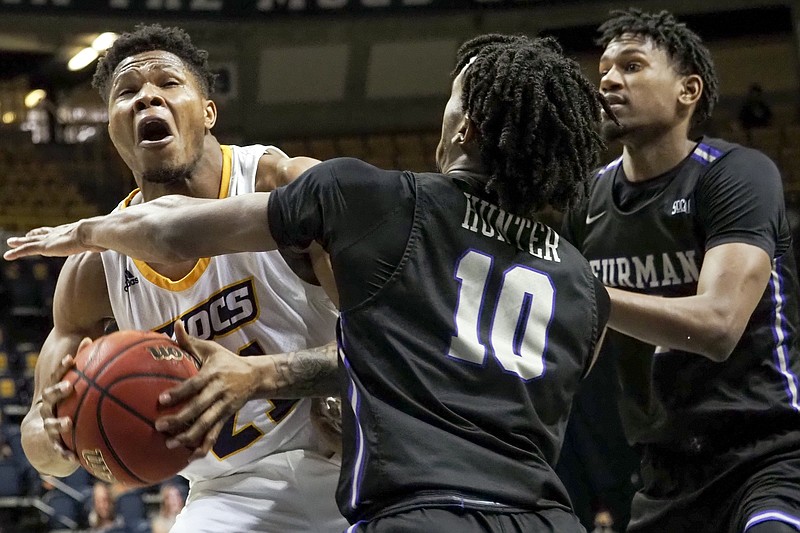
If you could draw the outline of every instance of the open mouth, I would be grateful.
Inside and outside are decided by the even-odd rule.
[[[160,118],[153,117],[144,119],[138,124],[137,133],[140,145],[160,145],[170,141],[173,136],[169,126],[167,122]]]

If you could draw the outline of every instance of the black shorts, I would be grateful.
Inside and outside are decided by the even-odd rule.
[[[800,531],[800,430],[775,435],[714,455],[694,456],[682,453],[673,453],[644,446],[641,472],[644,486],[634,497],[631,510],[631,519],[627,532],[632,533],[683,533],[687,532],[720,533],[741,533],[757,523],[769,520],[777,520],[792,525]]]
[[[573,513],[560,509],[549,509],[536,512],[514,512],[502,513],[481,511],[457,507],[436,507],[432,508],[419,508],[390,515],[367,522],[359,522],[347,529],[347,533],[429,533],[434,532],[485,533],[585,533],[585,530]]]

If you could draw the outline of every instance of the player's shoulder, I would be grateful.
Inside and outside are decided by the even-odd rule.
[[[684,167],[690,172],[698,174],[698,184],[700,193],[716,195],[723,191],[738,190],[751,191],[747,194],[782,194],[781,175],[775,163],[765,154],[759,150],[716,138],[703,137],[691,155],[693,165]]]
[[[100,253],[85,252],[68,257],[62,267],[57,283],[57,292],[69,294],[107,293],[106,272]]]
[[[265,155],[276,154],[285,157],[289,157],[283,150],[273,145],[256,144],[244,145],[231,145],[223,145],[223,150],[226,146],[235,156],[242,157],[254,158],[258,159]],[[302,154],[293,154],[297,156]]]
[[[698,143],[693,153],[692,158],[713,168],[722,166],[736,168],[743,165],[747,167],[765,165],[775,167],[774,162],[764,153],[756,149],[718,138],[708,137],[703,137]]]
[[[310,172],[314,174],[316,179],[325,180],[331,179],[341,186],[360,188],[383,185],[384,186],[392,186],[397,183],[396,178],[408,174],[401,171],[382,169],[360,159],[349,157],[340,157],[324,161],[312,168]]]
[[[105,270],[101,254],[92,252],[85,252],[68,257],[60,272],[54,297],[54,315],[63,317],[65,312],[69,314],[69,323],[93,323],[111,314],[111,307]]]
[[[623,160],[623,156],[621,155],[593,170],[589,179],[589,187],[588,194],[582,195],[578,201],[569,209],[570,216],[584,211],[589,208],[589,204],[606,201],[610,196],[615,174],[622,164]]]
[[[592,174],[595,182],[599,180],[603,180],[611,178],[616,170],[622,163],[623,158],[621,154],[620,156],[594,170]]]
[[[104,267],[101,254],[92,252],[84,252],[67,257],[61,270],[64,273],[68,274],[68,276],[61,276],[68,278],[85,278],[90,277],[98,273],[104,274]]]
[[[335,173],[346,172],[376,173],[387,172],[392,172],[387,170],[377,167],[363,160],[352,157],[339,157],[320,162],[319,168]]]
[[[623,160],[623,156],[621,155],[595,169],[590,176],[588,194],[569,211],[574,212],[578,210],[578,207],[587,208],[588,204],[600,198],[604,198],[608,196],[613,184],[615,174],[622,164]]]

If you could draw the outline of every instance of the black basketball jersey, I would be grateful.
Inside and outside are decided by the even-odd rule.
[[[353,160],[334,160],[319,165],[270,200],[270,228],[280,244],[304,244],[317,237],[330,249],[334,274],[348,268],[333,241],[356,241],[340,230],[336,219],[357,217],[352,191],[358,188],[375,191],[371,198],[378,203],[382,183],[396,184],[414,196],[408,235],[394,235],[403,251],[394,272],[372,296],[341,313],[339,331],[343,401],[352,408],[344,410],[344,454],[338,499],[343,514],[353,522],[402,508],[431,505],[536,510],[551,507],[570,508],[567,493],[553,471],[573,397],[607,317],[608,297],[579,252],[550,228],[534,220],[514,216],[478,196],[468,184],[447,175],[384,171]],[[369,233],[379,232],[380,220],[358,224]],[[311,201],[321,207],[302,215],[296,206]],[[337,282],[341,294],[351,289]],[[345,183],[356,172],[355,184]]]
[[[719,364],[699,355],[653,346],[609,330],[606,339],[618,352],[622,388],[621,413],[627,436],[632,443],[657,443],[673,449],[696,453],[725,447],[755,436],[800,427],[797,374],[800,369],[797,335],[797,275],[784,208],[780,177],[773,163],[760,152],[716,139],[704,138],[684,161],[666,175],[654,179],[648,198],[627,210],[619,208],[619,180],[625,180],[620,158],[599,171],[587,203],[567,217],[564,234],[584,253],[597,276],[608,286],[668,297],[696,295],[699,274],[706,250],[723,243],[742,242],[759,246],[774,258],[771,278],[739,342],[729,359]]]

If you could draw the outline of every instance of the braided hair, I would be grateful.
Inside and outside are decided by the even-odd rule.
[[[719,84],[711,55],[700,36],[681,23],[670,13],[664,10],[658,13],[647,13],[635,8],[611,11],[611,17],[598,28],[599,37],[595,44],[605,47],[613,40],[627,33],[649,38],[659,47],[665,51],[680,75],[699,75],[703,81],[704,88],[692,118],[693,126],[701,123],[711,116],[715,105],[719,97]]]
[[[482,164],[490,173],[486,191],[497,194],[500,206],[517,215],[530,216],[548,204],[557,209],[564,209],[578,201],[588,188],[591,171],[597,166],[600,152],[604,146],[597,132],[602,106],[610,117],[614,116],[604,99],[583,74],[578,64],[563,55],[560,45],[552,38],[531,38],[521,35],[486,34],[463,43],[457,54],[456,76],[471,60],[463,79],[463,110],[476,126],[479,133],[479,150]]]
[[[157,50],[169,52],[179,57],[195,76],[206,98],[213,92],[216,75],[210,71],[207,59],[208,55],[207,51],[199,49],[192,43],[189,35],[179,27],[163,27],[157,23],[149,25],[137,25],[135,31],[122,34],[99,62],[92,80],[92,86],[98,90],[103,100],[107,101],[110,88],[109,83],[114,71],[121,61],[129,57],[140,53]]]

